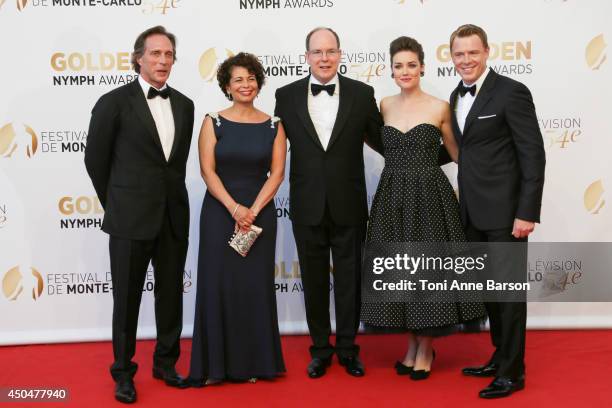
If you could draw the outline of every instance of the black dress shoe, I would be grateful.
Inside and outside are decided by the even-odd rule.
[[[413,370],[413,366],[407,366],[402,363],[403,362],[397,361],[396,362],[394,368],[395,368],[397,375],[409,375]]]
[[[309,377],[315,379],[313,378],[318,378],[323,376],[326,372],[326,368],[330,366],[331,362],[331,357],[325,358],[320,358],[316,357],[312,359],[307,368],[307,372]]]
[[[201,388],[205,386],[206,384],[206,380],[202,379],[196,379],[189,377],[185,379],[185,383],[186,382],[188,387],[195,388]]]
[[[475,367],[471,367],[463,368],[462,371],[463,374],[468,376],[485,377],[494,377],[496,374],[499,366],[495,363],[489,362],[488,364],[481,366]]]
[[[168,386],[179,388],[186,388],[190,386],[189,382],[184,378],[179,375],[174,368],[169,369],[165,369],[158,367],[153,367],[153,377],[157,379],[163,380]]]
[[[506,397],[512,394],[513,392],[521,390],[525,387],[524,376],[517,379],[513,379],[504,377],[496,377],[490,385],[484,389],[480,391],[479,396],[483,398],[489,399]]]
[[[365,373],[363,364],[358,356],[352,356],[348,357],[339,357],[339,361],[340,365],[344,366],[347,373],[355,377],[359,377],[364,376]]]
[[[117,380],[115,388],[115,399],[123,403],[134,403],[137,398],[135,387],[132,378],[127,380]]]

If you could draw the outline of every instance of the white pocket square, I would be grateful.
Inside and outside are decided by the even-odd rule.
[[[479,116],[478,119],[484,119],[491,118],[496,116],[496,114],[491,114],[493,115]]]

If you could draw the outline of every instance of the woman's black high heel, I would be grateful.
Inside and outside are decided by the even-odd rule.
[[[397,361],[396,362],[394,368],[395,368],[397,375],[409,375],[411,374],[413,370],[413,366],[407,366],[402,363],[403,362]]]
[[[427,379],[430,375],[430,370],[414,370],[414,368],[410,374],[410,376],[411,380],[415,380],[415,381]],[[432,366],[436,355],[435,350],[432,349]]]

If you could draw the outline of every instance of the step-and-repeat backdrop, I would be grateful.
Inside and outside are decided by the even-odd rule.
[[[242,50],[257,54],[266,70],[268,81],[256,102],[259,108],[272,113],[276,88],[309,74],[304,55],[304,36],[315,26],[331,26],[340,34],[343,53],[341,73],[374,86],[377,99],[398,92],[390,76],[389,42],[400,35],[414,36],[425,46],[426,74],[421,83],[425,90],[445,100],[459,81],[449,55],[448,36],[460,23],[476,23],[488,31],[491,50],[489,65],[496,71],[524,82],[532,91],[547,152],[546,180],[541,223],[532,237],[533,241],[612,241],[612,209],[609,202],[612,185],[612,127],[611,123],[612,65],[607,56],[612,35],[612,3],[602,0],[463,0],[0,0],[0,279],[0,344],[110,339],[112,300],[107,236],[99,230],[103,212],[84,168],[83,156],[91,107],[101,95],[136,78],[129,64],[133,41],[142,30],[161,23],[178,36],[177,59],[169,83],[195,100],[196,124],[187,177],[192,212],[190,245],[184,278],[184,336],[191,336],[197,274],[198,218],[205,187],[198,168],[196,136],[205,113],[229,106],[216,84],[216,68],[221,60]],[[275,275],[280,325],[282,333],[306,333],[300,272],[288,214],[288,182],[284,183],[275,198],[279,224]],[[612,327],[612,303],[534,303],[529,306],[529,328]],[[154,337],[153,278],[150,270],[143,291],[139,337]],[[366,170],[370,200],[384,161],[366,147]],[[456,168],[451,164],[444,169],[455,184]]]

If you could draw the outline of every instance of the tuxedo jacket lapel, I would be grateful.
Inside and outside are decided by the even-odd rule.
[[[310,76],[308,76],[300,81],[295,94],[295,100],[297,112],[307,132],[317,146],[323,150],[325,150],[322,145],[316,131],[308,110],[308,93],[310,92],[308,88]]]
[[[150,134],[162,154],[163,154],[163,150],[160,139],[155,124],[154,120],[138,80],[134,80],[132,84],[129,101],[138,117]]]
[[[340,97],[338,111],[327,149],[329,150],[338,137],[350,115],[351,108],[354,100],[353,94],[353,90],[343,76],[338,73],[340,93]]]
[[[183,107],[181,103],[181,99],[175,93],[174,89],[170,88],[170,100],[174,123],[174,129],[175,127],[173,143],[170,154],[168,160],[169,161],[172,159],[177,147],[181,141],[182,137],[182,133],[183,117],[182,113],[183,111]]]
[[[458,125],[456,108],[458,93],[457,88],[455,88],[450,97],[451,118],[452,124],[452,128],[458,144],[461,145],[463,137],[461,130]]]
[[[483,83],[482,88],[478,93],[474,102],[467,116],[464,128],[463,135],[466,135],[471,125],[482,109],[488,102],[493,95],[493,89],[495,85],[497,75],[492,69],[485,79]]]

